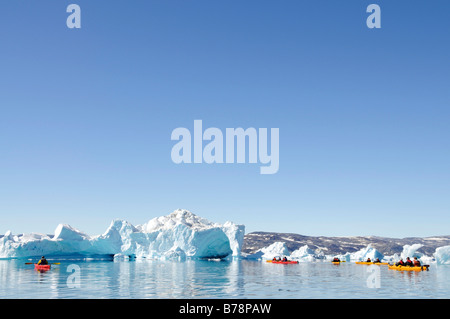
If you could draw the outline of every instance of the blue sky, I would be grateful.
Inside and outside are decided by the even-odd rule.
[[[112,219],[121,218],[137,225],[181,207],[212,221],[223,223],[228,220],[245,225],[247,231],[273,231],[325,236],[372,235],[399,237],[449,235],[450,209],[450,58],[448,1],[335,1],[177,0],[93,1],[1,1],[0,25],[0,231],[53,233],[58,223],[67,223],[92,235],[103,233]],[[259,175],[259,164],[174,164],[171,160],[171,131],[178,127],[192,128],[195,119],[202,119],[204,128],[280,128],[280,169],[276,175]],[[82,9],[82,28],[77,30],[66,28],[66,6],[76,2]],[[366,8],[372,2],[381,6],[382,29],[368,29]]]

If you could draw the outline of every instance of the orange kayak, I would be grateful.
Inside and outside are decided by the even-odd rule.
[[[355,262],[355,264],[362,264],[369,265],[373,264],[384,265],[388,265],[388,263],[376,262]]]

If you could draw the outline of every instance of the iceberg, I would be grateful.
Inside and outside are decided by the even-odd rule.
[[[372,261],[378,258],[381,260],[384,258],[384,255],[374,248],[373,248],[371,244],[368,245],[368,246],[354,253],[350,254],[350,258],[349,259],[352,261],[366,261],[369,257]],[[348,256],[346,256],[346,260],[348,259]]]
[[[405,260],[408,257],[412,258],[415,257],[419,258],[423,256],[423,254],[416,251],[419,249],[424,246],[421,244],[414,244],[412,245],[405,245],[403,246],[403,250],[400,256],[401,258]]]
[[[304,245],[291,253],[290,258],[296,260],[300,262],[313,262],[317,260],[315,259],[323,259],[323,252],[319,255],[316,254],[315,251],[309,248],[308,245]]]
[[[246,259],[265,259],[269,260],[273,259],[275,257],[281,257],[281,258],[285,256],[287,257],[290,255],[286,245],[284,242],[276,242],[266,247],[264,247],[256,251],[255,253],[251,254],[245,256]]]
[[[168,215],[154,218],[142,225],[135,226],[124,220],[114,220],[103,234],[92,237],[66,224],[58,224],[53,236],[38,234],[15,236],[9,231],[0,239],[0,258],[17,258],[34,257],[44,255],[51,255],[58,256],[75,254],[84,256],[99,255],[112,255],[118,260],[126,260],[130,258],[153,258],[176,259],[182,260],[186,258],[224,258],[230,256],[240,256],[245,230],[245,226],[227,222],[223,225],[211,222],[183,209],[179,209]]]
[[[443,246],[437,248],[434,255],[435,256],[436,264],[439,265],[449,265],[450,263],[450,246]]]
[[[305,245],[292,252],[291,257],[294,258],[300,258],[309,256],[314,255],[314,251],[307,246],[309,245]]]
[[[405,261],[408,256],[411,260],[412,259],[416,256],[421,263],[422,264],[430,264],[434,262],[434,258],[432,257],[427,256],[424,254],[417,251],[419,249],[424,246],[421,244],[414,244],[410,245],[404,245],[403,248],[402,252],[398,255],[397,253],[392,256],[386,256],[384,257],[384,261],[390,263],[395,263],[402,259]]]

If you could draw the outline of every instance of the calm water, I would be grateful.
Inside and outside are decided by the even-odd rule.
[[[161,261],[133,261],[129,262],[65,260],[59,265],[54,265],[50,271],[40,272],[34,270],[34,265],[25,265],[25,260],[0,260],[0,299],[33,298],[105,298],[110,299],[127,298],[189,298],[231,298],[236,299],[253,298],[275,299],[342,298],[450,298],[450,267],[431,265],[429,272],[402,272],[390,270],[385,266],[379,266],[379,281],[368,283],[369,277],[377,274],[367,272],[369,266],[346,263],[335,265],[328,263],[304,263],[289,265],[272,264],[259,261],[188,261],[181,262]]]

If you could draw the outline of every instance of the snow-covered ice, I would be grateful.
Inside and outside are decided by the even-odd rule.
[[[9,231],[0,239],[0,258],[13,258],[32,257],[44,255],[68,255],[75,254],[87,256],[94,255],[111,255],[118,259],[126,259],[130,257],[143,258],[183,259],[187,257],[198,258],[223,258],[229,256],[239,256],[243,241],[245,226],[227,222],[223,225],[211,222],[186,210],[179,209],[166,216],[154,218],[142,225],[135,226],[124,220],[114,220],[103,234],[92,237],[68,225],[58,224],[53,237],[41,234],[34,234],[15,236]]]

